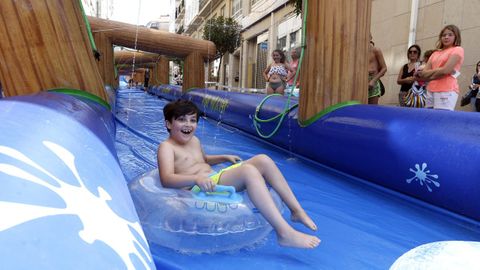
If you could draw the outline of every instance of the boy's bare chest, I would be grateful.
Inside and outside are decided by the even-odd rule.
[[[174,161],[174,165],[177,170],[184,171],[188,171],[190,167],[191,168],[196,166],[196,165],[205,163],[201,150],[189,149],[190,148],[184,149],[180,148],[175,150]]]
[[[203,158],[201,154],[189,153],[180,151],[176,153],[175,152],[175,157],[174,162],[177,163],[194,163],[203,162]]]

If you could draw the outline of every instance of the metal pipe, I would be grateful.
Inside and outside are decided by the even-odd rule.
[[[416,39],[417,23],[418,14],[419,0],[412,0],[411,7],[410,27],[409,34],[408,47],[416,43]]]

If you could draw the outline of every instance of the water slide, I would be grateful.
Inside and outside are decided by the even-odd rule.
[[[26,60],[34,61],[27,70],[16,64],[11,42],[2,43],[2,48],[10,52],[1,68],[4,91],[8,97],[0,100],[0,180],[2,187],[0,194],[0,253],[3,268],[12,269],[217,269],[223,268],[242,269],[249,267],[272,269],[473,269],[478,266],[479,209],[477,177],[480,158],[478,118],[476,114],[416,110],[358,105],[345,107],[325,115],[308,128],[297,126],[297,110],[292,107],[278,133],[266,141],[259,139],[255,130],[272,131],[272,124],[254,124],[253,118],[261,97],[252,95],[235,96],[231,93],[196,89],[185,96],[172,86],[150,88],[151,96],[140,90],[103,91],[89,47],[85,45],[86,32],[77,33],[80,16],[67,16],[73,20],[63,21],[52,12],[40,12],[34,18],[36,22],[46,18],[59,25],[58,40],[78,40],[78,49],[72,50],[28,42],[27,35],[17,35],[26,43],[18,48]],[[273,232],[255,246],[235,251],[210,254],[185,254],[153,243],[145,236],[127,185],[140,174],[155,168],[155,148],[166,136],[161,110],[167,101],[156,96],[171,99],[180,97],[193,100],[209,117],[201,120],[197,134],[209,153],[235,153],[245,159],[262,152],[272,157],[285,175],[302,204],[319,226],[320,247],[309,251],[278,247]],[[46,55],[55,63],[55,56],[66,56],[66,64],[76,57],[89,60],[76,65],[52,64],[54,72],[46,73],[40,78],[35,71],[45,71],[45,63],[29,57],[28,50],[38,57]],[[4,20],[14,22],[16,10],[23,10],[22,16],[28,16],[30,9],[19,2],[1,2]],[[259,114],[264,119],[282,112],[286,100],[274,97]],[[38,92],[66,82],[65,86],[86,89],[102,98],[76,91]],[[66,5],[50,0],[51,6],[35,1],[33,10],[68,8],[79,9],[73,2]],[[12,36],[11,31],[23,32],[42,24],[32,23],[5,28],[5,36]],[[90,81],[67,77],[80,76],[92,72]],[[192,63],[202,58],[193,54]],[[291,224],[300,230],[306,230],[297,224]],[[40,38],[42,32],[31,30]]]
[[[285,127],[286,141],[291,142],[292,148],[283,148],[245,132],[242,128],[229,125],[229,108],[221,113],[219,121],[202,117],[197,133],[208,153],[235,153],[245,159],[255,154],[264,153],[272,157],[288,180],[299,199],[319,227],[318,236],[323,240],[319,248],[309,251],[279,247],[273,233],[256,246],[235,251],[212,254],[186,254],[152,243],[148,247],[126,184],[140,174],[155,168],[155,153],[158,143],[167,137],[161,111],[167,101],[139,90],[118,90],[115,110],[112,114],[107,107],[88,97],[75,97],[62,93],[41,93],[30,96],[1,99],[2,134],[0,152],[0,175],[2,183],[1,204],[2,219],[0,235],[2,263],[12,269],[41,268],[45,269],[144,268],[171,269],[217,269],[228,263],[233,270],[253,266],[268,269],[388,269],[405,253],[414,255],[403,259],[413,266],[440,256],[442,263],[471,263],[477,261],[479,235],[477,200],[470,200],[474,212],[459,214],[455,204],[439,207],[385,187],[346,171],[341,171],[293,151],[296,141],[306,141],[300,137],[288,137],[289,127]],[[453,166],[445,157],[442,166],[434,166],[428,161],[432,174],[437,173],[440,187],[428,186],[417,180],[410,182],[425,194],[442,193],[441,189],[452,181],[458,186],[468,185],[467,174],[458,173],[462,178],[443,178],[439,168]],[[321,119],[326,123],[335,122],[339,125],[327,127],[329,134],[344,130],[353,123],[361,123],[365,115],[353,114],[348,117],[338,112]],[[479,148],[475,133],[479,129],[470,129],[471,137],[465,135],[455,148],[464,151]],[[464,191],[478,192],[475,184],[459,191],[449,188],[452,197],[460,203],[470,196]],[[364,147],[360,144],[356,148],[350,145],[350,156],[331,156],[332,160],[347,159],[349,164],[362,163],[350,160]],[[472,124],[471,114],[454,112],[450,118]],[[375,174],[389,173],[392,177],[402,174],[378,165]],[[371,106],[357,105],[367,114]],[[377,129],[381,126],[369,123],[363,126]],[[409,177],[399,176],[404,185],[408,183]],[[359,133],[356,137],[369,138],[368,133]],[[328,143],[342,142],[341,135]],[[452,244],[461,251],[452,254]],[[291,224],[300,230],[308,231],[298,224]],[[364,159],[369,160],[369,152],[363,152]],[[449,129],[444,129],[444,135],[450,138]],[[249,118],[243,125],[254,125]],[[202,95],[209,90],[194,90]],[[311,147],[323,144],[310,141]],[[373,107],[378,111],[390,108]],[[24,132],[26,126],[33,132]],[[416,254],[414,248],[422,249]],[[449,152],[457,157],[462,155]],[[338,117],[344,121],[333,120]]]
[[[218,269],[227,263],[232,269],[243,269],[252,265],[259,268],[272,269],[390,269],[408,269],[417,265],[428,265],[429,269],[436,269],[435,261],[442,262],[444,266],[458,265],[461,260],[466,269],[476,261],[474,254],[478,254],[478,242],[479,237],[478,220],[462,216],[404,194],[385,187],[390,182],[398,181],[409,187],[407,179],[416,176],[412,171],[393,171],[392,167],[403,158],[399,157],[394,161],[386,161],[375,166],[371,174],[366,174],[365,170],[340,171],[332,162],[338,162],[342,166],[362,167],[371,161],[371,154],[367,151],[360,153],[369,140],[381,138],[380,134],[374,137],[368,130],[374,129],[379,134],[382,126],[386,127],[392,124],[379,124],[380,119],[371,115],[388,112],[390,108],[359,105],[325,116],[320,123],[337,123],[323,128],[332,136],[327,140],[319,131],[309,130],[316,138],[298,136],[293,123],[285,123],[280,132],[275,138],[285,143],[284,147],[278,142],[268,142],[254,135],[253,122],[249,117],[240,117],[231,112],[246,109],[256,95],[243,95],[244,99],[232,98],[236,93],[218,92],[197,88],[181,98],[193,99],[204,112],[217,119],[201,118],[197,133],[207,152],[213,154],[223,153],[238,154],[244,159],[256,154],[264,153],[272,157],[286,177],[303,205],[319,226],[318,236],[323,240],[317,249],[309,251],[279,247],[272,232],[259,246],[238,251],[203,255],[182,253],[156,244],[150,246],[158,269]],[[161,111],[167,100],[150,96],[140,91],[119,91],[117,103],[117,132],[116,143],[122,169],[127,179],[133,179],[140,174],[156,167],[155,151],[158,143],[168,136],[164,126]],[[331,161],[328,166],[297,152],[303,142],[318,152],[327,151],[319,149],[329,145],[336,154],[329,157]],[[174,86],[152,87],[149,93],[162,95],[166,98],[175,99],[181,97]],[[348,139],[352,141],[360,137],[358,145],[349,144],[343,148],[350,150],[348,155],[343,154],[340,145],[345,143],[339,133],[344,132],[348,134],[360,126],[356,136],[349,135]],[[441,192],[439,187],[429,192],[428,187],[417,180],[410,184],[424,195]],[[373,148],[373,154],[376,150],[386,152],[377,159],[390,159],[387,149],[394,148],[386,142],[391,138],[385,138],[382,145]],[[382,185],[372,183],[367,177],[384,173],[390,176],[380,176],[386,183]],[[218,102],[221,98],[228,100],[228,106],[211,106],[217,110],[208,110],[214,99]],[[441,187],[449,185],[447,179],[438,177]],[[267,105],[274,111],[282,109],[273,102]],[[308,232],[303,226],[293,223],[294,228]],[[458,252],[450,253],[452,245],[460,247]],[[407,111],[406,121],[400,115],[398,121],[410,122]],[[365,173],[363,178],[353,176],[354,173]],[[209,101],[199,101],[199,97],[210,97]],[[417,247],[423,250],[421,254],[415,253]],[[295,120],[295,109],[289,116]],[[282,105],[285,100],[277,100],[277,105]],[[406,155],[397,150],[397,156]],[[470,114],[459,113],[466,118]],[[363,160],[355,157],[363,155]],[[451,194],[458,200],[460,196]],[[288,219],[288,211],[283,215]],[[448,188],[447,193],[455,191]],[[377,122],[376,126],[368,121]]]

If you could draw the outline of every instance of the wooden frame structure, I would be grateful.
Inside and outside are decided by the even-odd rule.
[[[190,37],[135,25],[92,17],[88,17],[93,33],[103,33],[111,39],[112,44],[136,49],[151,53],[182,58],[194,64],[185,65],[183,91],[195,87],[204,87],[204,60],[213,59],[216,54],[216,48],[214,43],[205,40],[195,39]],[[163,83],[168,83],[168,69],[165,68],[165,59],[163,59],[155,74],[157,75],[159,81]]]
[[[308,3],[306,27],[306,51],[301,68],[300,79],[299,122],[307,124],[313,122],[319,117],[324,110],[345,102],[356,101],[367,104],[368,86],[368,51],[370,27],[370,20],[371,0],[340,0],[336,1],[322,0],[310,0]]]
[[[204,87],[204,61],[215,57],[216,49],[212,42],[124,23],[88,17],[101,57],[99,62],[95,61],[89,39],[86,26],[79,1],[47,0],[32,1],[26,0],[15,1],[0,1],[0,19],[5,23],[0,25],[0,36],[4,37],[0,45],[0,78],[6,96],[22,95],[53,88],[72,88],[81,89],[106,99],[104,88],[104,81],[113,86],[117,85],[113,72],[114,59],[112,45],[115,44],[157,54],[185,58],[184,84],[183,91],[195,87]],[[368,79],[368,52],[371,0],[341,0],[335,1],[319,0],[308,2],[308,14],[306,24],[306,52],[300,75],[301,91],[299,105],[299,121],[307,123],[329,108],[354,100],[366,103]],[[155,63],[155,75],[160,83],[168,83],[168,59],[160,57]]]
[[[96,95],[107,100],[103,81],[98,70],[88,36],[87,29],[79,1],[47,0],[35,1],[19,0],[17,1],[0,1],[0,22],[0,35],[3,39],[0,43],[0,78],[5,96],[24,95],[55,88],[67,88],[80,89]]]

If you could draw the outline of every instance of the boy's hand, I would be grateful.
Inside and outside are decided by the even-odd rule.
[[[212,181],[208,176],[209,175],[198,175],[196,180],[195,181],[196,185],[204,192],[213,192],[215,188],[215,184]]]
[[[233,155],[225,155],[225,160],[230,162],[234,164],[235,163],[242,161],[242,160],[239,156]]]

